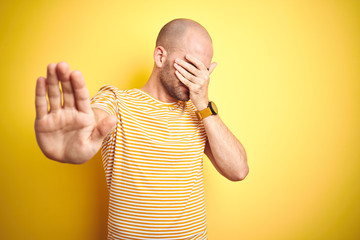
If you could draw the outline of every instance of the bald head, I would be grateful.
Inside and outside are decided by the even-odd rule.
[[[160,96],[159,99],[163,99],[167,102],[173,102],[174,100],[187,101],[190,99],[190,92],[189,87],[182,82],[179,76],[180,72],[176,69],[181,65],[177,65],[181,60],[183,64],[182,73],[187,70],[190,75],[195,71],[191,66],[189,69],[189,65],[193,65],[193,67],[204,70],[204,66],[208,69],[214,68],[211,62],[213,55],[213,49],[211,37],[205,28],[201,24],[189,19],[175,19],[166,24],[160,31],[158,35],[154,52],[154,66],[153,71],[147,83],[143,88]],[[191,55],[192,60],[189,59]]]
[[[184,44],[183,42],[186,34],[190,32],[195,33],[204,38],[212,42],[211,38],[209,34],[205,28],[200,24],[192,20],[188,19],[180,18],[182,19],[176,19],[171,21],[164,26],[160,31],[157,38],[156,42],[156,46],[161,46],[167,49],[174,47],[180,47]]]

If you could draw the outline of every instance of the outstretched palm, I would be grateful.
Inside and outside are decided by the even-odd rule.
[[[78,164],[85,162],[93,157],[100,147],[103,139],[115,124],[117,118],[110,116],[97,123],[93,112],[90,105],[89,93],[86,87],[82,74],[78,71],[70,72],[70,68],[68,64],[64,62],[56,64],[49,64],[47,68],[47,78],[39,77],[36,86],[36,98],[35,102],[36,108],[35,131],[38,144],[45,155],[49,158],[58,161]],[[60,81],[62,90],[60,90],[59,83]],[[48,110],[48,101],[50,106],[50,110]],[[46,92],[48,96],[48,100],[46,98]]]

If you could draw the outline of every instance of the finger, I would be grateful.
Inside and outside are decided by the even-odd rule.
[[[73,89],[75,102],[75,105],[78,110],[83,112],[86,113],[92,113],[91,107],[90,105],[90,101],[88,89],[86,87],[85,81],[81,72],[77,70],[76,70],[72,72],[71,72],[70,76],[71,84]]]
[[[71,108],[75,107],[74,93],[73,90],[70,80],[70,66],[65,62],[61,62],[57,64],[56,68],[56,72],[61,84],[63,93],[63,99],[64,103],[63,104],[64,108]]]
[[[203,71],[204,70],[208,70],[204,64],[198,59],[189,54],[185,54],[187,55],[185,56],[187,60],[194,64],[196,67],[198,69]]]
[[[200,73],[199,69],[195,68],[197,67],[189,63],[178,58],[176,58],[175,63],[179,65],[195,76],[199,76]]]
[[[36,110],[36,119],[40,119],[46,115],[47,115],[48,111],[48,103],[46,97],[46,80],[44,77],[40,77],[37,79],[36,88],[35,104]]]
[[[192,82],[196,82],[196,77],[190,73],[182,67],[176,63],[174,63],[174,65],[177,71],[181,73],[181,75]]]
[[[50,110],[51,112],[59,110],[61,107],[61,94],[59,86],[59,82],[55,71],[56,64],[52,63],[47,66],[47,74],[46,83],[48,92],[48,96],[50,104]]]
[[[114,116],[110,116],[106,117],[102,120],[99,123],[94,130],[91,136],[91,138],[95,141],[101,141],[113,130],[116,125],[117,121],[117,118]]]
[[[213,62],[210,67],[209,70],[209,74],[211,74],[217,65],[217,63],[215,62]]]
[[[176,70],[175,73],[179,80],[186,86],[190,89],[192,89],[192,88],[194,84],[195,83],[193,83],[187,79],[182,75],[181,74],[180,72]]]

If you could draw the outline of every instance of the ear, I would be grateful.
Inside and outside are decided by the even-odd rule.
[[[167,57],[167,52],[162,46],[158,46],[155,48],[154,55],[154,61],[157,67],[162,68],[164,65],[165,61]]]

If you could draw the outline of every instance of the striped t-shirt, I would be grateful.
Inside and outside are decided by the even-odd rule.
[[[118,120],[115,130],[104,139],[101,150],[110,198],[109,202],[108,239],[207,239],[207,232],[203,175],[203,157],[206,135],[204,127],[195,114],[196,108],[190,101],[185,102],[179,101],[172,103],[161,102],[140,89],[120,90],[112,86],[103,86],[91,100],[91,106],[102,109],[112,115],[116,115]]]

